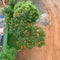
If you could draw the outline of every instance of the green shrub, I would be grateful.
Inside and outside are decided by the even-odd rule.
[[[11,39],[7,41],[10,41],[10,44],[9,43],[10,47],[12,47],[12,45],[16,48],[18,48],[18,49],[22,47],[24,47],[29,49],[32,49],[35,46],[41,47],[43,45],[46,43],[44,42],[45,36],[44,32],[42,28],[37,28],[37,27],[29,26],[27,27],[27,25],[24,26],[24,27],[20,26],[19,27],[14,26],[14,29],[12,29],[14,36],[12,37],[12,40]],[[10,37],[11,38],[11,36]],[[12,40],[14,40],[12,41]],[[11,44],[13,44],[11,45]],[[14,37],[15,36],[15,37]],[[12,42],[12,43],[11,43]]]
[[[11,33],[9,33],[8,36],[8,42],[7,40],[8,43],[7,44],[10,48],[13,47],[17,49],[18,49],[17,44],[16,46],[17,43],[16,42],[18,41],[16,37]]]
[[[10,24],[13,17],[14,10],[13,12],[13,10],[16,3],[16,0],[9,0],[9,5],[3,9],[3,12],[5,16],[5,22],[9,24]]]
[[[15,60],[16,54],[16,52],[15,48],[5,48],[5,50],[2,50],[0,53],[0,60]]]
[[[36,21],[39,17],[39,12],[37,8],[29,1],[25,2],[26,1],[22,2],[18,2],[16,5],[16,2],[14,2],[11,0],[8,7],[7,8],[6,7],[4,11],[6,22],[7,23],[8,23],[9,27],[9,31],[8,35],[9,33],[8,38],[8,44],[11,49],[12,45],[14,47],[17,49],[26,48],[31,49],[35,46],[41,47],[41,46],[45,44],[44,40],[45,38],[45,34],[43,29],[41,28],[35,27],[34,25]]]
[[[19,19],[20,20],[26,21],[27,22],[32,23],[36,22],[37,18],[38,20],[39,14],[39,13],[37,9],[34,5],[31,5],[33,4],[29,1],[30,2],[20,2],[15,5],[14,10],[14,17]]]
[[[35,46],[41,47],[44,43],[45,35],[45,34],[42,28],[38,28],[34,26],[35,23],[39,16],[39,14],[37,8],[33,5],[32,5],[31,1],[30,3],[26,2],[20,2],[16,4],[14,8],[14,11],[13,18],[10,25],[10,32],[12,32],[17,39],[16,43],[16,47],[19,48],[25,48],[23,47],[30,49],[31,49]]]
[[[26,1],[24,2],[29,1],[33,1],[31,0],[19,0],[22,1]]]

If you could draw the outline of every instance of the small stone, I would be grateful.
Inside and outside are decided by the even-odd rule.
[[[43,14],[42,13],[37,21],[38,23],[44,25],[46,27],[50,26],[49,25],[49,15],[46,13]]]

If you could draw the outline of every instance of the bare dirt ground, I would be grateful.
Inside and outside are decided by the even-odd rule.
[[[45,42],[46,42],[45,46],[44,46],[40,48],[38,48],[36,47],[31,50],[27,51],[29,50],[23,50],[18,52],[17,57],[17,59],[15,60],[60,60],[60,0],[48,0],[50,1],[46,0],[43,0],[43,1],[45,5],[45,7],[50,17],[49,20],[50,18],[50,26],[48,28],[44,28],[44,29],[46,33],[46,37]],[[38,23],[37,26],[40,26]]]

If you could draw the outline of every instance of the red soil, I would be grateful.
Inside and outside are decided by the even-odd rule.
[[[48,28],[44,28],[44,29],[46,33],[46,40],[45,38],[46,45],[40,48],[38,48],[36,47],[31,50],[23,50],[18,52],[16,60],[60,60],[60,0],[43,0],[43,1],[45,5],[45,7],[50,17],[49,20],[50,18],[50,26]],[[36,25],[41,26],[39,24]]]

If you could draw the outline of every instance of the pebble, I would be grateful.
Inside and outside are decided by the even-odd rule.
[[[38,23],[44,25],[42,26],[48,27],[49,25],[49,15],[46,13],[44,13],[40,15],[38,20],[37,21]]]

